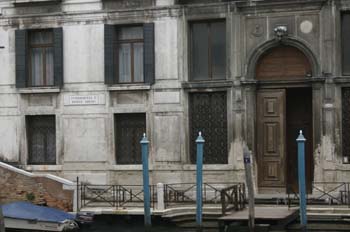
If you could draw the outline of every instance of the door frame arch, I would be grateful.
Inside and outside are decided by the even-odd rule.
[[[303,42],[291,37],[287,37],[280,41],[275,39],[270,40],[263,43],[251,52],[246,68],[246,76],[241,80],[242,88],[245,93],[245,100],[246,104],[245,115],[246,121],[243,133],[243,136],[248,146],[256,157],[257,133],[257,112],[256,107],[257,103],[256,98],[258,90],[262,88],[272,89],[277,88],[304,87],[312,87],[312,112],[313,134],[313,152],[315,155],[316,148],[321,144],[322,126],[322,107],[323,85],[325,78],[321,76],[320,66],[318,60],[312,51]],[[310,63],[312,71],[312,77],[303,79],[279,81],[259,81],[255,79],[256,66],[265,53],[269,51],[270,49],[282,45],[291,46],[301,50],[308,59]],[[255,158],[254,166],[256,175],[255,176],[255,186],[258,186],[258,176],[257,163]],[[314,169],[315,174],[317,167],[315,164]]]
[[[283,45],[294,47],[300,50],[306,56],[310,63],[312,71],[312,78],[317,78],[321,77],[321,73],[320,69],[319,62],[313,51],[301,41],[292,37],[287,37],[280,40],[274,39],[266,41],[256,48],[252,52],[248,57],[249,57],[246,68],[246,80],[255,80],[255,74],[256,66],[261,57],[272,48]]]

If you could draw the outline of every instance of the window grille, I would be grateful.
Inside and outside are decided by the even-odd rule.
[[[144,113],[135,113],[131,114],[115,114],[115,124],[116,158],[117,164],[142,164],[141,150],[141,146],[140,142],[144,133],[146,132],[146,118]]]
[[[350,87],[345,87],[347,88],[342,88],[342,152],[343,156],[350,157]]]
[[[55,116],[50,115],[48,116],[27,116],[27,125],[28,147],[28,164],[56,164],[56,137],[55,120]]]
[[[205,141],[203,162],[206,164],[225,164],[228,162],[227,155],[227,100],[226,92],[210,92],[206,93],[190,93],[190,113],[189,117],[190,123],[190,157],[191,163],[196,163],[196,145],[195,141],[198,135],[198,132],[201,131]]]

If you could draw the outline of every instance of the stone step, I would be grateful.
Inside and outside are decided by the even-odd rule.
[[[169,208],[164,211],[163,216],[178,214],[196,214],[196,207],[194,206],[182,206],[184,207]],[[203,207],[203,214],[208,214],[212,213],[217,214],[221,214],[221,206],[213,206],[209,207]]]
[[[195,221],[196,217],[196,215],[192,214],[187,214],[182,215],[175,215],[172,217],[161,217],[169,221],[176,222]],[[205,221],[217,220],[221,215],[210,215],[204,214],[202,217],[204,222]]]
[[[328,214],[341,214],[345,215],[350,216],[350,208],[346,207],[308,207],[307,209],[308,213]]]
[[[178,227],[185,228],[195,228],[197,227],[196,222],[192,220],[192,221],[185,222],[181,223],[175,223]],[[210,228],[217,229],[218,227],[218,222],[216,221],[204,221],[203,220],[202,227],[207,229]]]
[[[336,222],[328,222],[322,223],[318,222],[312,223],[308,222],[307,227],[307,231],[322,231],[333,232],[350,231],[350,223],[348,222],[342,222],[344,223]],[[300,232],[300,225],[296,223],[295,223],[288,226],[287,230],[291,232]]]

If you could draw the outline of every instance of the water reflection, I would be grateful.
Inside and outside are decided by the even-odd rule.
[[[192,232],[197,231],[194,229],[187,229],[178,227],[174,224],[170,222],[162,220],[162,218],[158,217],[152,217],[152,227],[146,230],[144,226],[143,216],[137,216],[103,215],[95,216],[93,224],[87,225],[83,225],[79,232],[113,232],[111,231],[118,232],[142,232],[146,231],[155,232]],[[209,230],[212,231],[219,231],[217,230]]]

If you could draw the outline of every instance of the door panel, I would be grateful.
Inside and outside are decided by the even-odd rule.
[[[285,107],[285,101],[286,95],[284,89],[274,89],[272,90],[259,90],[257,93],[257,145],[258,167],[258,184],[262,187],[285,187]]]

